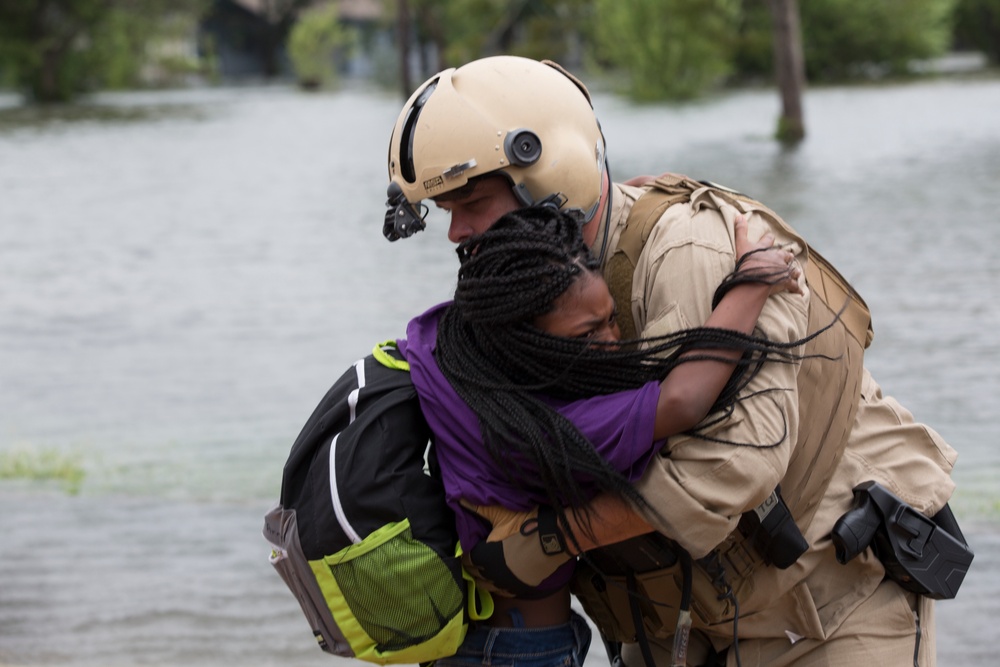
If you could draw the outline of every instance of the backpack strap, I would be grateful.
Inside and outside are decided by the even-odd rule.
[[[409,372],[410,368],[409,364],[398,351],[398,343],[391,339],[380,343],[375,346],[372,352],[374,359],[383,365],[389,368]]]
[[[619,308],[617,320],[623,340],[638,338],[638,334],[631,309],[631,298],[634,270],[641,252],[655,225],[668,208],[677,203],[689,201],[691,195],[700,185],[683,176],[675,174],[664,174],[657,178],[646,191],[633,203],[617,246],[604,271],[612,295]]]

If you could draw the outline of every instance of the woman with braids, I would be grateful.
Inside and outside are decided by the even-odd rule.
[[[734,227],[738,265],[716,296],[717,305],[704,326],[655,339],[619,342],[615,304],[575,220],[549,207],[534,207],[507,214],[485,232],[462,243],[458,249],[461,265],[454,301],[436,307],[411,321],[400,347],[408,359],[423,411],[435,435],[436,451],[449,504],[455,510],[460,541],[466,553],[487,536],[491,527],[466,506],[499,506],[523,512],[538,505],[575,508],[570,512],[555,510],[560,527],[577,552],[587,547],[589,524],[586,504],[600,494],[607,507],[649,506],[632,485],[667,437],[692,430],[711,412],[728,408],[764,359],[793,360],[795,342],[770,341],[750,335],[768,295],[783,291],[800,293],[799,272],[789,251],[774,247],[770,235],[751,244],[743,219]],[[582,664],[590,640],[589,627],[570,608],[568,585],[574,563],[568,561],[527,596],[495,599],[496,611],[488,622],[472,629],[458,654],[438,665],[479,664],[489,656],[516,665]],[[622,539],[652,530],[637,515],[622,510]]]

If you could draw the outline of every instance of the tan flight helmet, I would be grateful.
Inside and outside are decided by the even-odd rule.
[[[518,201],[524,205],[554,205],[585,223],[591,221],[599,206],[606,163],[605,142],[586,87],[556,63],[511,56],[496,56],[477,60],[461,67],[444,70],[420,86],[403,107],[391,136],[388,160],[390,182],[383,233],[390,241],[409,236],[425,227],[426,208],[421,202],[465,186],[471,179],[495,172],[506,176]]]

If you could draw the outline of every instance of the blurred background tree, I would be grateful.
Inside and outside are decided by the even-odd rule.
[[[5,77],[37,103],[67,101],[81,92],[104,88],[120,88],[135,85],[144,66],[156,66],[159,56],[164,56],[162,66],[182,59],[181,53],[157,52],[155,46],[165,46],[171,31],[194,29],[196,16],[208,6],[208,0],[4,0],[0,5],[0,61],[4,66]],[[189,66],[198,67],[193,52]],[[188,26],[184,24],[183,16],[189,17]],[[153,36],[162,38],[157,45]]]
[[[810,0],[801,4],[807,71],[810,80],[841,81],[857,76],[868,76],[872,74],[909,74],[912,61],[943,55],[950,45],[952,14],[956,0],[896,0],[889,2],[871,2],[867,0]]]
[[[958,0],[955,16],[955,41],[960,47],[979,51],[986,55],[992,63],[996,64],[1000,63],[1000,0]]]
[[[455,0],[447,2],[440,0],[383,0],[387,13],[397,19],[400,6],[406,5],[410,13],[414,52],[419,75],[424,78],[444,68],[461,64],[488,54],[506,53],[539,59],[580,51],[581,33],[593,11],[594,0]]]
[[[771,0],[1,0],[0,5],[0,82],[19,89],[36,102],[64,102],[83,92],[111,88],[176,84],[192,73],[208,78],[217,66],[220,77],[331,77],[336,72],[337,48],[311,63],[316,72],[303,76],[308,51],[333,36],[333,23],[353,28],[361,37],[348,72],[408,92],[436,71],[484,56],[505,53],[555,60],[639,101],[688,99],[726,85],[775,82],[776,43]],[[780,0],[780,6],[799,10],[805,78],[812,84],[912,74],[920,61],[937,57],[956,47],[979,51],[1000,63],[1000,0]],[[325,28],[320,30],[316,12],[326,12]]]
[[[732,71],[732,56],[740,15],[740,0],[596,0],[593,18],[597,61],[606,63],[619,72],[622,90],[635,100],[681,99],[690,98],[721,82]]]
[[[864,0],[808,0],[799,3],[807,79],[813,83],[838,82],[877,77],[909,74],[913,62],[944,55],[952,45],[952,21],[957,0],[894,0],[883,2]],[[743,79],[769,78],[774,69],[770,35],[770,20],[766,0],[744,0],[737,48],[734,56],[736,73]]]
[[[312,90],[328,86],[334,83],[338,77],[338,64],[343,63],[357,45],[358,37],[354,30],[341,24],[337,7],[333,5],[322,5],[304,10],[291,30],[288,41],[288,53],[298,82],[301,87]]]
[[[326,3],[317,3],[313,0],[252,0],[254,1],[239,3],[253,8],[262,19],[254,38],[264,77],[269,79],[278,76],[281,72],[280,60],[290,33],[302,10],[310,5]]]

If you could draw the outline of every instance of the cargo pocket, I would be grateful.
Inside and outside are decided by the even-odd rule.
[[[379,528],[361,542],[332,555],[309,563],[333,617],[359,659],[375,662],[424,662],[453,654],[463,639],[467,628],[464,613],[466,598],[458,557],[445,559],[430,547],[412,536],[408,520]]]
[[[589,618],[594,622],[604,639],[619,642],[634,642],[637,637],[630,610],[625,577],[608,575],[599,572],[591,565],[585,561],[579,561],[571,585],[571,590],[580,602]]]

